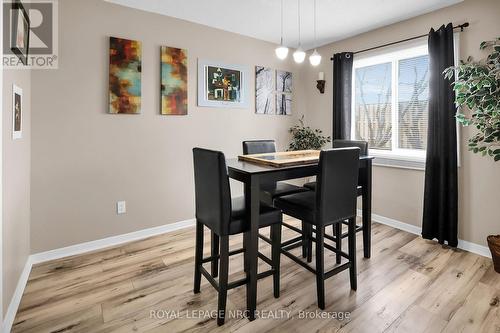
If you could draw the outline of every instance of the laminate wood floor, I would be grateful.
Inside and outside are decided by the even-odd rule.
[[[405,232],[384,225],[373,223],[372,259],[362,258],[361,234],[358,233],[358,291],[350,291],[348,270],[326,280],[326,310],[320,312],[316,305],[315,276],[285,257],[281,256],[281,298],[273,299],[271,276],[258,282],[258,302],[259,318],[252,322],[240,316],[246,305],[246,290],[244,286],[229,291],[227,309],[231,313],[224,326],[218,328],[213,316],[217,307],[217,293],[203,277],[201,293],[196,295],[192,293],[194,262],[194,227],[103,250],[44,263],[33,267],[11,332],[91,332],[302,332],[500,332],[500,274],[495,273],[490,259],[463,251],[448,248]],[[230,280],[242,277],[242,255],[235,255],[230,259]],[[334,256],[327,251],[325,268],[331,268],[335,264]],[[231,241],[231,249],[241,246],[241,236],[234,236]],[[262,252],[269,254],[269,246],[261,240],[260,247]],[[283,240],[297,235],[290,231],[284,231]],[[210,237],[206,233],[205,249],[208,256]],[[267,269],[266,264],[260,262],[259,270]]]

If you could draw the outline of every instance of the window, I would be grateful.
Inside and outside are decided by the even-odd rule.
[[[409,47],[394,49],[381,53],[358,57],[354,58],[353,73],[353,83],[352,122],[351,137],[369,142],[370,153],[382,161],[399,160],[423,163],[425,158],[427,135],[428,102],[429,92],[429,60],[426,41]]]

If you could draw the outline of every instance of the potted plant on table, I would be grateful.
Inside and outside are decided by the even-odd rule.
[[[306,150],[319,150],[323,148],[325,144],[331,142],[331,136],[324,136],[322,131],[318,129],[313,129],[308,126],[304,126],[304,116],[303,114],[299,120],[299,125],[296,125],[290,128],[289,131],[292,135],[292,140],[289,146],[288,151]],[[304,183],[312,181],[310,177],[304,181]]]
[[[479,153],[492,159],[496,162],[500,161],[500,37],[492,41],[485,41],[480,44],[480,49],[490,51],[486,59],[476,62],[470,57],[465,61],[461,61],[460,65],[448,68],[443,72],[447,79],[452,78],[454,73],[458,75],[452,85],[455,92],[455,99],[458,109],[456,117],[458,122],[464,126],[474,126],[477,131],[468,139],[468,149],[475,153]],[[500,273],[500,235],[489,235],[487,239],[496,272]]]
[[[321,130],[317,129],[313,129],[308,126],[304,126],[304,116],[303,114],[299,121],[299,125],[296,125],[290,128],[289,131],[292,135],[292,140],[290,144],[288,149],[289,151],[304,150],[319,150],[327,143],[331,142],[331,136],[324,136]]]

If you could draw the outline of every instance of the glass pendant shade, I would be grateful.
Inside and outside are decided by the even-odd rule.
[[[275,53],[276,55],[279,59],[283,60],[287,57],[289,50],[288,48],[282,45],[281,45],[275,49]]]
[[[300,46],[293,54],[294,61],[297,63],[302,63],[304,61],[306,54],[302,49]]]
[[[309,60],[311,65],[314,66],[318,66],[320,64],[321,60],[321,55],[317,52],[316,48],[313,53],[310,55]]]

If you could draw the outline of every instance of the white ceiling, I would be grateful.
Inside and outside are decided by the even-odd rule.
[[[185,20],[279,44],[280,34],[280,0],[105,0],[117,4],[170,16]],[[323,45],[429,12],[458,3],[464,0],[317,0],[317,46]],[[291,47],[296,47],[298,43],[298,35],[297,0],[284,0],[284,43]],[[301,0],[300,10],[301,16],[301,32],[303,48],[309,49],[314,47],[313,24],[313,0]],[[422,27],[422,31],[416,33],[425,33],[429,27]]]

